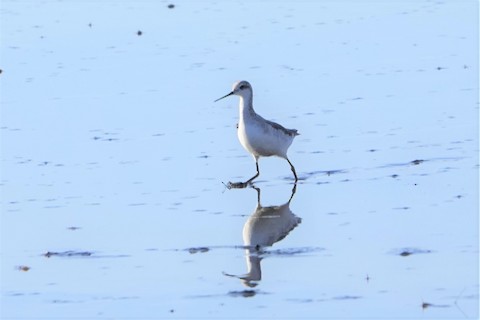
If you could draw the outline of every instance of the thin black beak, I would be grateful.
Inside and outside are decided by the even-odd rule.
[[[231,92],[220,98],[214,101],[215,102],[216,102],[229,96],[234,94],[233,90],[232,92]]]

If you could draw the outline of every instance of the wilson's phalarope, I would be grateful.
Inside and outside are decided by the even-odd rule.
[[[249,183],[259,176],[259,168],[258,161],[260,157],[277,156],[285,159],[290,164],[296,183],[298,180],[294,166],[287,157],[287,151],[295,136],[299,134],[296,129],[287,129],[279,124],[267,120],[255,113],[252,103],[253,95],[252,86],[245,80],[234,83],[232,91],[226,95],[214,101],[215,102],[232,95],[236,95],[240,97],[239,112],[239,122],[237,128],[237,134],[241,144],[255,159],[257,173],[245,182],[233,183],[229,183],[229,187],[239,188],[247,186]]]

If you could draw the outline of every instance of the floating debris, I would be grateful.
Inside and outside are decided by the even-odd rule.
[[[81,229],[80,227],[70,226],[72,227],[68,227],[67,229],[73,231],[75,231]]]
[[[166,7],[170,9],[176,8],[175,7],[175,5],[174,4],[170,4]]]
[[[31,268],[29,266],[21,265],[20,266],[16,266],[16,270],[20,271],[25,272],[29,271]]]
[[[140,36],[144,33],[140,30],[138,32],[137,30],[137,35]]]

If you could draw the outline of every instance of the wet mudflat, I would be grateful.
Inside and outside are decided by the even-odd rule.
[[[262,3],[162,2],[4,1],[1,7],[1,277],[1,319],[76,318],[409,318],[478,318],[478,50],[477,3],[473,2],[268,2]],[[254,106],[260,115],[300,131],[288,153],[301,180],[294,186],[289,165],[282,159],[261,158],[259,177],[252,188],[227,189],[227,182],[245,180],[255,173],[255,162],[241,147],[236,137],[237,98],[212,103],[241,78],[253,83]]]

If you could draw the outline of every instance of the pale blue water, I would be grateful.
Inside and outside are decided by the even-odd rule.
[[[1,171],[1,319],[236,318],[423,318],[478,318],[478,3],[473,1],[420,2],[179,2],[170,10],[167,2],[2,1],[0,9]],[[290,201],[293,186],[290,168],[282,158],[260,159],[261,175],[254,185],[261,190],[261,205],[275,214],[259,218],[256,189],[227,190],[222,183],[247,179],[255,173],[255,164],[236,139],[237,97],[212,103],[230,90],[232,82],[243,79],[253,83],[255,110],[264,117],[300,131],[288,153],[301,179],[287,211],[276,208]],[[253,236],[274,246],[259,249],[244,247],[243,230]],[[252,281],[239,280],[253,270]]]

